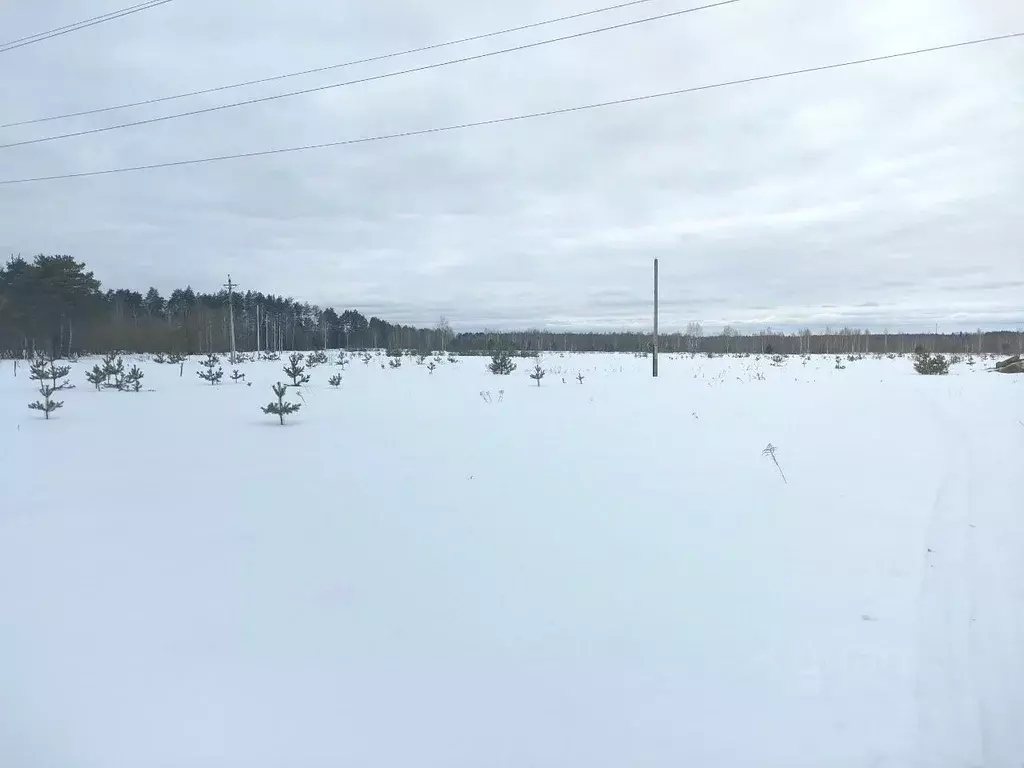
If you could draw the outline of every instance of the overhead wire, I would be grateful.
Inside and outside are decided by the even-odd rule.
[[[0,43],[0,54],[9,51],[100,24],[164,5],[173,0],[149,0],[149,1],[70,24],[3,43]]]
[[[1024,32],[1015,32],[871,57],[797,69],[619,99],[471,122],[322,143],[233,154],[72,173],[14,179],[0,180],[0,186],[91,177],[202,164],[316,150],[442,133],[592,110],[729,87],[773,80],[925,54],[1024,37]]]
[[[632,0],[625,2],[581,12],[461,38],[324,66],[176,94],[114,105],[1,124],[0,129],[61,120],[145,106],[262,84],[406,56],[510,34],[650,3],[656,0]]]
[[[0,144],[0,150],[37,144],[147,125],[304,95],[436,69],[530,49],[680,16],[736,3],[741,0],[721,0],[714,3],[665,13],[598,28],[482,53],[364,77],[356,79],[240,101],[200,108],[146,119]]]

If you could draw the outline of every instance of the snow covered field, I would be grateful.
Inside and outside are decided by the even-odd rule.
[[[262,412],[282,363],[241,365],[252,385],[199,381],[195,359],[179,368],[142,361],[145,392],[94,391],[83,375],[95,360],[75,363],[64,407],[48,423],[25,405],[36,396],[26,368],[0,361],[0,766],[7,768],[529,768],[936,766],[1018,768],[1024,761],[1024,379],[957,365],[949,377],[917,377],[909,360],[859,360],[835,371],[833,357],[772,367],[767,359],[663,357],[660,379],[649,378],[650,359],[607,355],[545,356],[542,387],[527,378],[527,360],[507,379],[487,374],[483,357],[442,364],[432,375],[408,358],[398,371],[352,361],[337,392],[326,383],[336,366],[314,368],[302,409],[283,427]],[[787,481],[761,451],[771,442]]]

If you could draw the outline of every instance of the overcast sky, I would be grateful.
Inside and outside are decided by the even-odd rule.
[[[105,287],[216,290],[229,272],[243,286],[404,322],[431,324],[445,314],[456,327],[644,328],[650,325],[651,259],[661,258],[662,325],[673,330],[689,323],[786,326],[931,327],[1019,326],[1024,319],[1024,38],[863,66],[502,125],[294,154],[100,177],[0,187],[0,254],[68,253],[88,263]],[[450,67],[135,128],[0,151],[0,179],[74,172],[341,140],[560,108],[1024,30],[1024,4],[1018,0],[743,0],[732,5]],[[176,0],[165,6],[0,55],[0,124],[161,96],[407,49],[599,7],[614,0],[420,1]],[[655,0],[640,6],[431,52],[133,110],[0,130],[0,143],[95,127],[387,72],[581,31],[700,4],[700,0]],[[128,6],[130,0],[9,0],[0,7],[0,42]]]

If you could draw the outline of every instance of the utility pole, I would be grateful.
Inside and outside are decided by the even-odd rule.
[[[659,309],[658,304],[659,300],[658,291],[658,259],[654,258],[654,315],[653,338],[653,377],[658,377],[658,351],[659,329],[658,325],[659,321]]]
[[[260,346],[260,307],[258,303],[256,305],[256,321],[255,325],[256,331],[256,351],[258,355],[261,351]]]
[[[233,283],[229,273],[227,282],[225,285],[228,291],[229,297],[229,314],[230,334],[231,350],[230,363],[235,366],[236,363],[235,328],[234,329],[233,306],[233,289],[239,287]]]

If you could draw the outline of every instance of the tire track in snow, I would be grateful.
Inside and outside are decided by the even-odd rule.
[[[924,567],[918,602],[918,668],[915,688],[918,710],[920,754],[924,766],[968,768],[988,766],[985,729],[986,718],[974,676],[973,627],[976,604],[970,582],[974,551],[968,539],[972,517],[974,491],[972,461],[963,431],[942,412],[942,407],[929,400],[929,405],[943,431],[945,453],[940,482],[933,501],[925,537]]]
[[[979,440],[981,431],[964,423],[967,412],[957,403],[949,402],[955,413],[939,414],[956,434],[961,455],[959,470],[967,479],[969,494],[969,522],[965,533],[967,556],[965,577],[970,598],[971,620],[969,631],[971,657],[970,666],[979,713],[983,763],[986,768],[1020,768],[1024,763],[1024,657],[1024,568],[1021,563],[1021,553],[1024,549],[1024,525],[1013,485],[1019,469],[1019,451],[1011,435],[1000,435],[1005,426],[1000,421],[986,429],[987,440]],[[1000,437],[1010,438],[1006,444],[1000,444]]]

